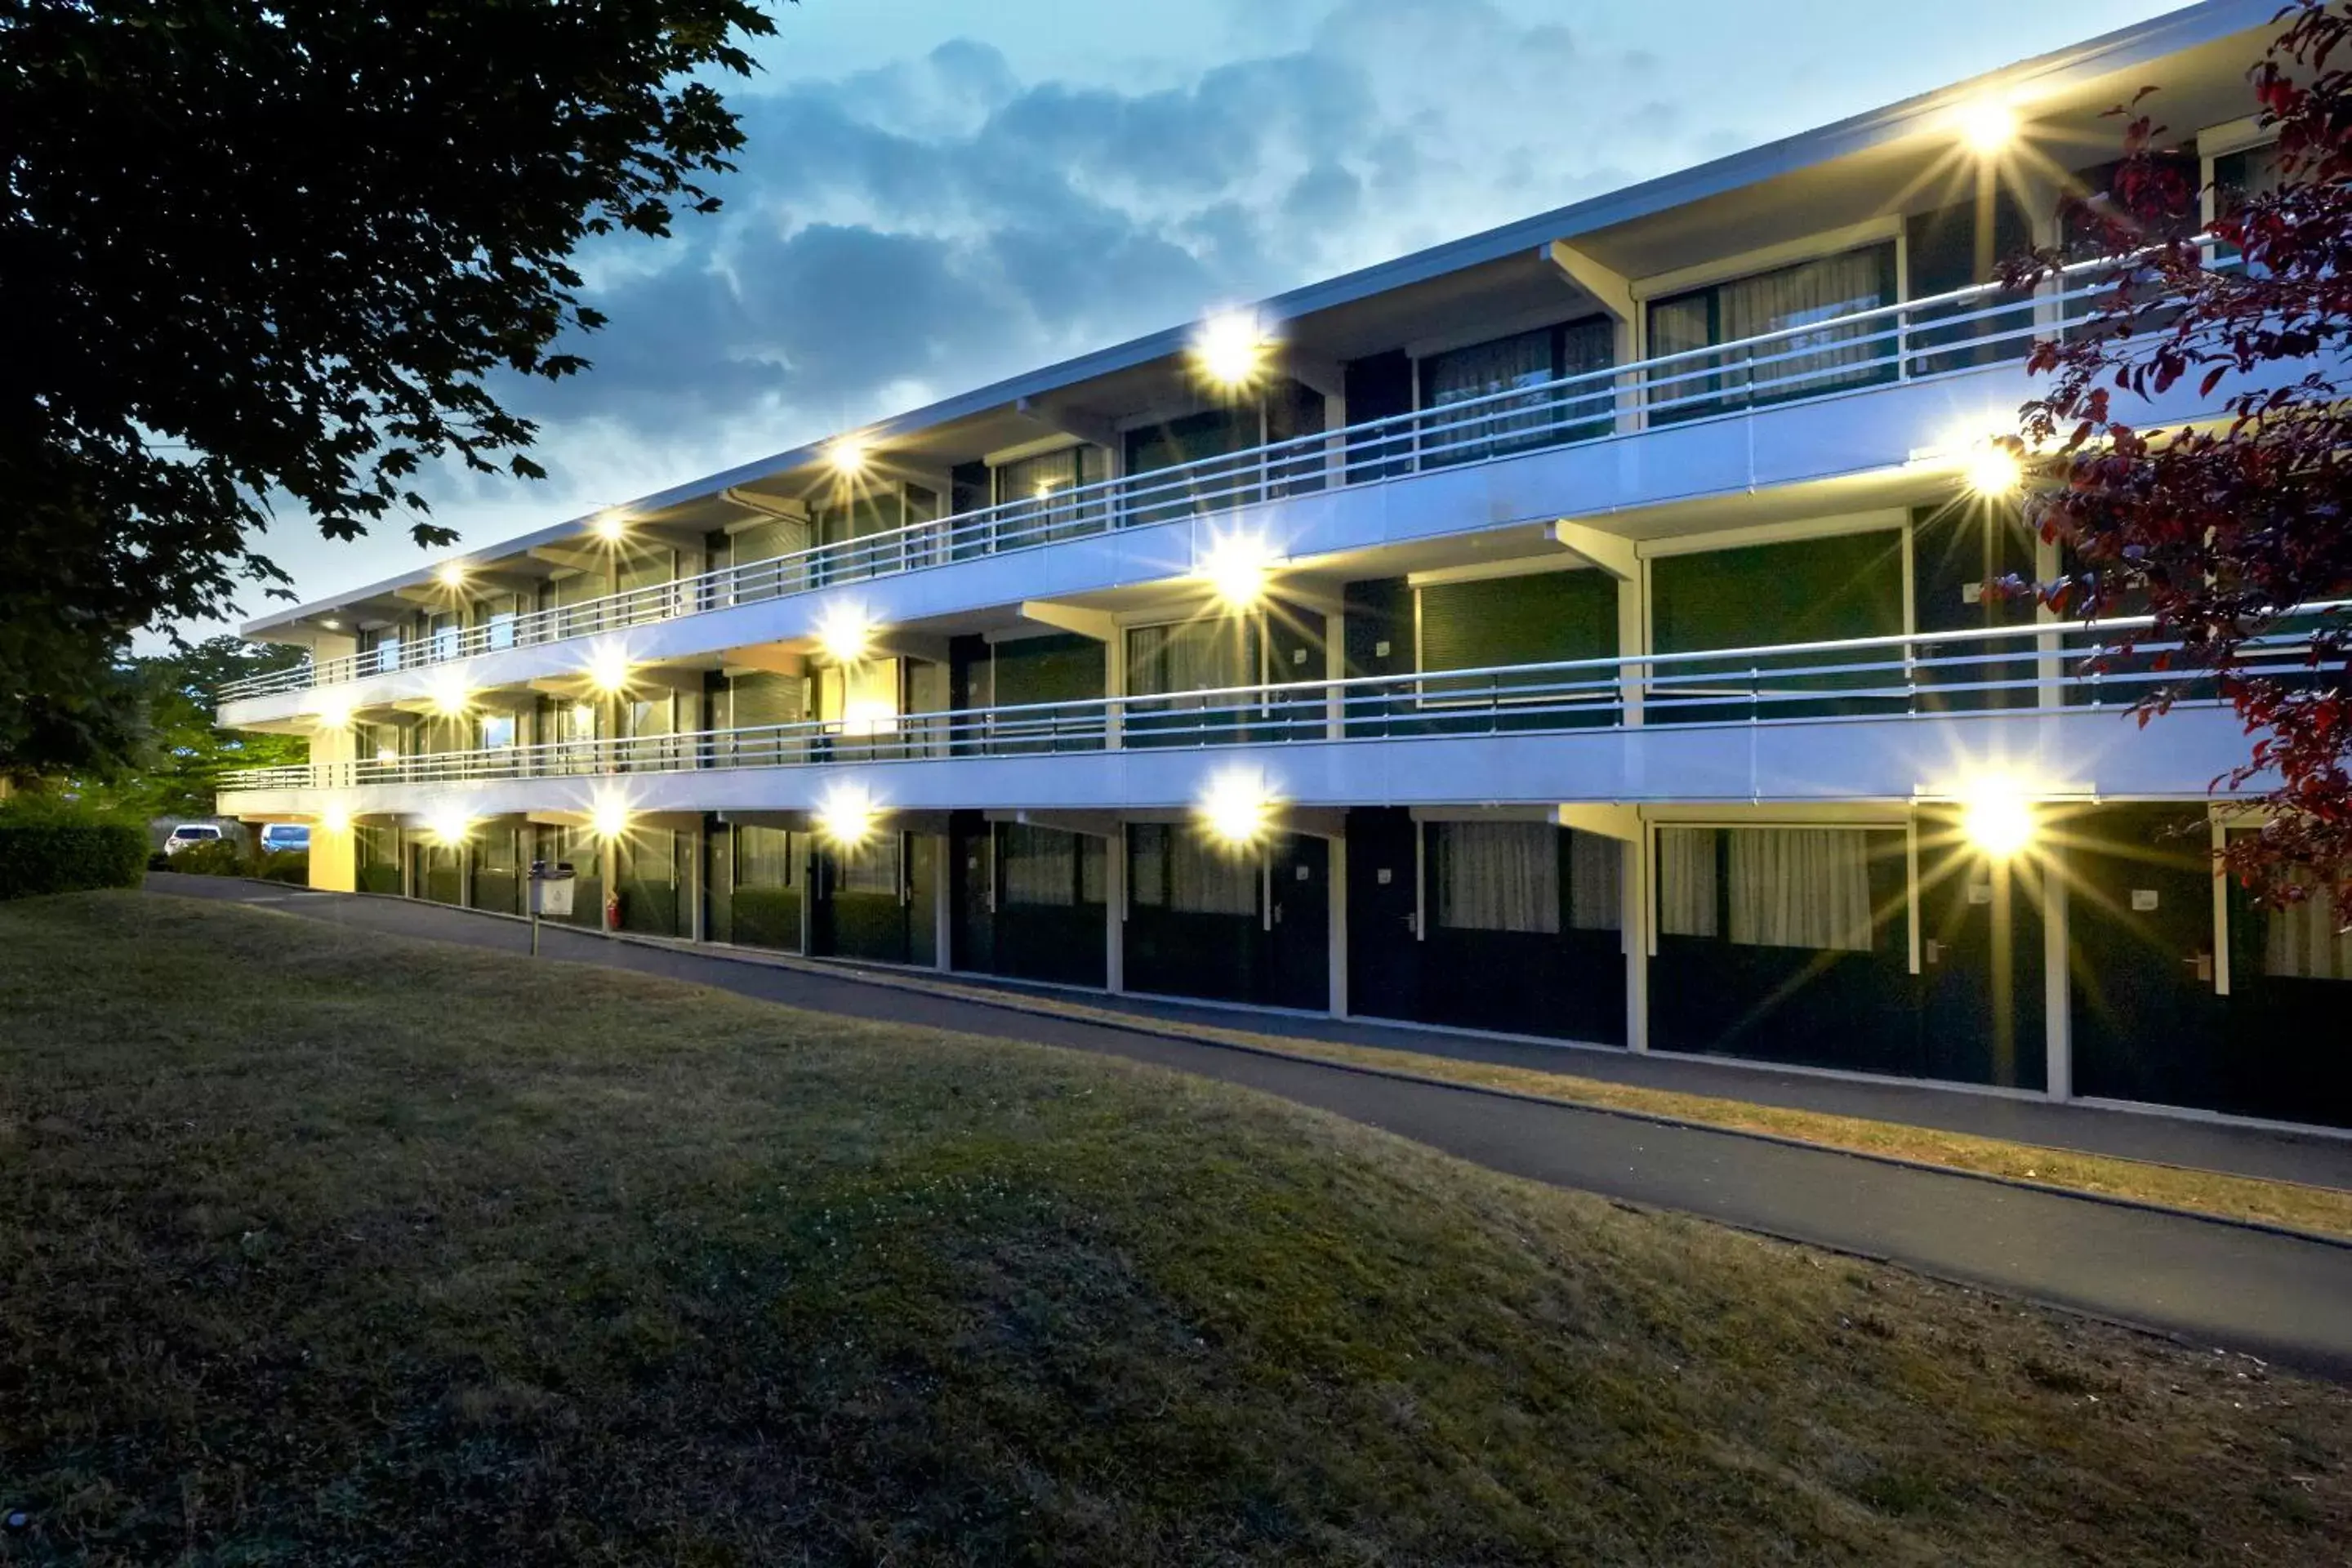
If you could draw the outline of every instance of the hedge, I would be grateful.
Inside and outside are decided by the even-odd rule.
[[[0,900],[87,889],[139,887],[149,858],[146,831],[139,826],[109,824],[0,826]]]

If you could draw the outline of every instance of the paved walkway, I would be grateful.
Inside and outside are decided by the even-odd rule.
[[[1097,1051],[1249,1086],[1371,1124],[1512,1174],[1717,1219],[1774,1235],[1903,1263],[1928,1273],[2168,1332],[2194,1345],[2231,1349],[2352,1381],[2352,1247],[1871,1161],[1709,1130],[1661,1125],[1581,1109],[1400,1079],[1328,1064],[1257,1054],[869,984],[849,972],[812,973],[688,950],[607,941],[591,932],[547,927],[548,956],[669,976],[815,1011]],[[226,879],[173,877],[151,883],[161,890],[252,903],[342,926],[521,952],[529,937],[520,922],[403,900],[282,889]]]

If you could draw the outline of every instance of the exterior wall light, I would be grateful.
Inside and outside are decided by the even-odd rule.
[[[1247,390],[1263,377],[1274,340],[1255,311],[1227,311],[1209,318],[1195,331],[1190,352],[1196,374],[1213,386],[1232,391]]]
[[[624,692],[630,684],[631,664],[625,649],[616,644],[605,644],[590,648],[585,673],[591,688],[599,694],[609,696]]]
[[[1263,539],[1255,536],[1234,534],[1214,537],[1197,574],[1209,584],[1216,599],[1229,610],[1238,612],[1255,607],[1265,597],[1277,557]]]
[[[2033,806],[2025,791],[2014,780],[1997,778],[1979,781],[1964,794],[1961,829],[1969,840],[1987,855],[1999,859],[2008,859],[2030,847],[2038,826]]]
[[[1195,808],[1201,825],[1213,841],[1235,851],[1255,846],[1268,836],[1279,797],[1261,773],[1230,769],[1213,777]]]
[[[844,602],[828,606],[814,631],[820,652],[832,664],[846,667],[863,663],[870,654],[877,627],[867,611],[860,605]]]
[[[1990,440],[1973,444],[1963,458],[1962,479],[1969,492],[1988,500],[2003,499],[2013,495],[2023,486],[2024,469],[2019,456],[2007,446]]]
[[[870,795],[861,786],[844,784],[833,786],[814,814],[814,827],[819,836],[835,847],[851,851],[866,843],[874,835],[877,812]]]

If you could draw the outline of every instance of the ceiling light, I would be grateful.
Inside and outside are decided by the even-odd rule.
[[[324,692],[316,697],[313,722],[316,729],[320,731],[340,731],[348,728],[352,721],[353,710],[352,700],[347,694],[339,692]]]
[[[1990,500],[2005,498],[2015,494],[2022,486],[2024,476],[2022,461],[2009,444],[1989,440],[1973,445],[1962,458],[1962,479],[1968,489],[1977,496]]]
[[[1994,157],[2008,149],[2017,137],[2020,123],[2012,105],[1998,97],[1977,100],[1961,107],[1955,115],[1955,124],[1961,142],[1981,159]]]
[[[435,569],[434,577],[443,587],[455,590],[463,586],[467,576],[467,567],[466,563],[459,561],[449,561],[442,563]]]
[[[462,677],[452,671],[436,678],[427,695],[432,711],[444,718],[461,717],[469,708],[471,695]]]
[[[1961,829],[1970,842],[1990,856],[2005,859],[2023,850],[2032,841],[2036,829],[2034,808],[2025,791],[2011,779],[1991,778],[1978,782],[1964,794]]]
[[[852,666],[864,662],[870,653],[877,627],[863,605],[846,601],[829,605],[818,621],[814,633],[820,651],[828,661],[839,666]]]
[[[444,847],[464,843],[470,830],[471,819],[462,809],[453,806],[436,808],[427,818],[427,834],[434,843]]]
[[[1253,607],[1264,599],[1277,556],[1262,538],[1251,535],[1232,534],[1213,536],[1197,574],[1208,584],[1218,601],[1230,610],[1240,611]]]
[[[1244,390],[1261,378],[1273,341],[1255,311],[1228,311],[1206,319],[1195,331],[1191,350],[1193,364],[1200,374],[1213,385],[1230,390]]]
[[[340,803],[332,803],[324,807],[320,816],[319,824],[321,830],[328,835],[341,835],[348,832],[352,826],[352,818],[348,808]]]
[[[875,831],[877,809],[868,793],[861,786],[844,784],[834,786],[816,808],[814,818],[816,832],[837,849],[855,849],[867,841]]]
[[[868,460],[868,449],[863,438],[856,436],[845,436],[835,440],[826,450],[825,458],[835,473],[845,478],[856,477],[864,471]]]
[[[631,816],[631,811],[625,800],[613,794],[598,796],[591,804],[588,815],[590,831],[594,837],[605,841],[617,840],[626,835]]]
[[[596,517],[590,531],[599,539],[608,543],[618,543],[625,536],[627,530],[627,521],[625,514],[617,510],[609,510]]]
[[[604,644],[589,649],[585,674],[592,689],[602,695],[616,695],[625,690],[629,685],[632,666],[625,648],[616,644]]]
[[[1213,776],[1195,809],[1200,822],[1213,839],[1230,848],[1244,848],[1260,841],[1269,833],[1278,797],[1262,774],[1235,769]]]

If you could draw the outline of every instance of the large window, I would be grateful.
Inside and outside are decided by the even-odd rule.
[[[1895,245],[1890,241],[1683,293],[1654,302],[1649,310],[1649,351],[1653,358],[1737,343],[1768,334],[1792,332],[1771,342],[1693,357],[1653,373],[1648,393],[1651,421],[1664,423],[1893,379],[1897,357],[1893,321],[1880,318],[1838,324],[1840,319],[1895,302]]]
[[[1664,827],[1659,830],[1658,915],[1662,935],[1717,938],[1737,945],[1867,952],[1874,949],[1874,922],[1871,886],[1871,833],[1866,829]]]
[[[1135,524],[1157,522],[1244,504],[1256,499],[1256,468],[1250,463],[1213,464],[1188,480],[1153,479],[1146,477],[1159,470],[1255,448],[1261,442],[1262,414],[1254,401],[1171,419],[1127,432],[1125,473],[1137,482],[1121,489],[1129,494],[1150,494],[1150,504],[1134,507],[1128,521]]]
[[[1257,913],[1260,869],[1257,857],[1230,853],[1208,845],[1192,830],[1170,825],[1146,824],[1130,826],[1129,898],[1134,906],[1182,913],[1248,916]]]
[[[1010,823],[997,827],[997,861],[1001,900],[1008,906],[1066,908],[1106,901],[1106,841],[1067,832]]]
[[[1420,361],[1421,403],[1430,416],[1422,422],[1422,461],[1426,467],[1460,463],[1603,433],[1613,426],[1614,389],[1609,384],[1540,391],[1563,377],[1608,369],[1613,358],[1613,329],[1606,318],[1594,318],[1562,327],[1547,328],[1428,355]],[[1447,409],[1483,399],[1496,399],[1451,415]]]
[[[1255,616],[1214,616],[1202,619],[1167,625],[1132,627],[1128,630],[1128,691],[1134,696],[1149,696],[1252,686],[1258,682],[1258,630]]]
[[[839,852],[836,890],[847,894],[901,896],[903,840],[900,834],[885,832],[872,836],[866,844]]]
[[[784,828],[739,823],[732,830],[734,886],[740,889],[782,889],[796,887],[800,881],[796,868],[799,856],[793,835]]]
[[[1617,584],[1598,570],[1580,569],[1422,586],[1416,593],[1419,668],[1431,672],[1610,658],[1617,651]],[[1462,701],[1529,684],[1557,686],[1565,678],[1555,676],[1523,681],[1490,677],[1422,683],[1424,700]],[[1602,683],[1590,693],[1552,691],[1531,694],[1530,700],[1564,704],[1591,701],[1606,710],[1614,699],[1606,671],[1591,671],[1574,679]]]
[[[2315,886],[2303,902],[2264,910],[2263,973],[2275,978],[2322,980],[2352,980],[2352,931],[2347,931],[2337,906],[2326,888]]]
[[[1004,463],[993,469],[996,503],[1004,508],[995,527],[998,537],[1018,542],[1046,542],[1088,531],[1099,526],[1106,512],[1099,497],[1090,497],[1081,504],[1069,500],[1070,492],[1107,478],[1104,452],[1081,445]]]
[[[1437,923],[1445,928],[1503,931],[1555,933],[1561,928],[1557,829],[1544,823],[1438,823],[1433,832]]]

